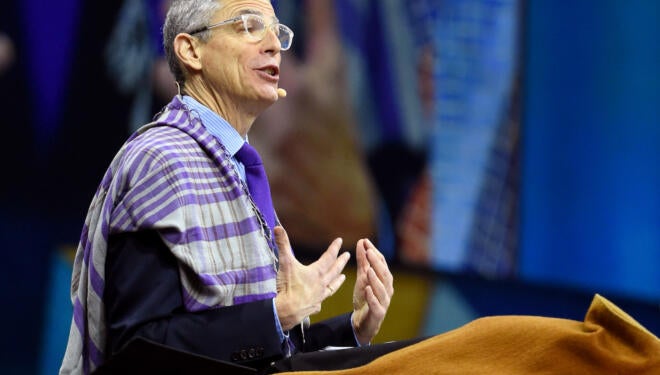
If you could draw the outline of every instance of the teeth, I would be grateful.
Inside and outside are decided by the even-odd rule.
[[[262,68],[261,70],[265,73],[269,75],[274,76],[277,74],[277,68],[273,67],[268,67],[266,68]]]

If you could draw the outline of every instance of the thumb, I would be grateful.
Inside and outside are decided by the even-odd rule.
[[[295,258],[292,253],[290,242],[287,234],[285,230],[282,226],[276,226],[273,231],[274,231],[275,242],[277,246],[278,250],[279,258],[280,265],[287,265]]]

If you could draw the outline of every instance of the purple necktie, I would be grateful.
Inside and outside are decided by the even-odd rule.
[[[254,202],[265,219],[272,232],[275,225],[275,215],[268,181],[262,160],[256,150],[246,142],[245,142],[234,157],[245,166],[246,180],[248,188]]]

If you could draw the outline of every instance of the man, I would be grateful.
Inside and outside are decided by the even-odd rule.
[[[335,239],[317,261],[305,267],[293,255],[286,233],[277,220],[267,190],[250,181],[253,165],[243,155],[249,129],[258,115],[285,94],[278,86],[281,52],[289,48],[293,37],[291,30],[278,22],[269,0],[174,0],[169,10],[163,32],[168,63],[184,95],[177,95],[154,120],[131,137],[116,156],[103,179],[90,206],[75,261],[72,282],[73,318],[69,341],[60,373],[89,373],[101,366],[134,337],[142,337],[171,347],[219,359],[257,367],[300,351],[313,351],[329,345],[352,346],[368,345],[380,328],[393,294],[392,276],[383,257],[368,239],[356,243],[357,276],[353,297],[353,312],[308,327],[302,322],[321,309],[321,303],[341,286],[345,278],[341,272],[349,259],[349,253],[339,254],[341,239]]]

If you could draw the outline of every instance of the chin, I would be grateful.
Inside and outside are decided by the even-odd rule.
[[[274,95],[267,95],[269,96],[263,95],[259,96],[256,100],[253,101],[254,105],[253,109],[257,111],[255,112],[260,114],[271,106],[278,100],[278,96],[276,94]]]
[[[272,89],[260,96],[262,100],[263,100],[271,104],[275,102],[279,99],[279,96],[276,90],[277,89]]]
[[[279,98],[277,93],[276,88],[271,87],[267,87],[260,90],[254,91],[250,97],[246,97],[245,99],[253,103],[258,109],[259,107],[261,112],[276,102]]]

